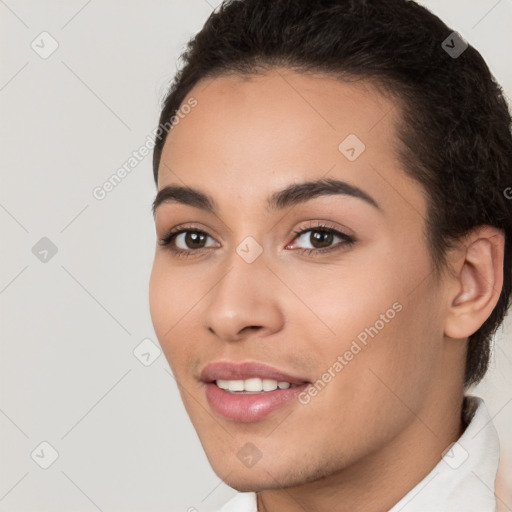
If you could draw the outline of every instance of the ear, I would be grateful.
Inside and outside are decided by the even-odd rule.
[[[500,229],[489,226],[478,226],[468,235],[457,250],[456,262],[453,266],[452,286],[449,287],[449,308],[445,320],[445,335],[457,339],[466,338],[476,332],[491,314],[500,297],[503,284],[503,267],[505,238],[503,233]]]

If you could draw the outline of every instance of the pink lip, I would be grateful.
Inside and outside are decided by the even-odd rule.
[[[226,419],[239,422],[254,422],[264,418],[277,409],[294,400],[310,384],[306,380],[288,374],[264,364],[247,362],[243,363],[217,362],[206,366],[201,373],[201,379],[205,384],[205,392],[209,405],[217,414]],[[219,388],[214,381],[218,379],[231,380],[244,380],[253,377],[273,379],[279,382],[288,382],[298,385],[294,388],[280,389],[258,393],[250,393],[230,392]]]
[[[261,363],[251,362],[237,363],[225,361],[219,361],[208,365],[201,371],[200,379],[205,382],[212,382],[219,379],[230,380],[243,380],[255,377],[258,377],[277,380],[279,382],[289,382],[292,384],[301,384],[309,382],[305,379],[288,374],[270,366]]]

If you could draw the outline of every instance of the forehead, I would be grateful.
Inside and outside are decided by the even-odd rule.
[[[159,189],[171,183],[209,190],[213,197],[239,197],[247,195],[265,202],[274,190],[281,189],[293,182],[324,178],[340,179],[365,189],[374,197],[380,197],[394,207],[402,187],[419,187],[405,175],[397,158],[395,128],[399,118],[396,102],[380,93],[371,83],[361,80],[343,81],[327,75],[298,73],[282,68],[277,68],[264,74],[247,76],[229,75],[203,80],[190,91],[183,104],[192,98],[197,102],[170,132],[165,143],[159,170]],[[382,197],[385,190],[389,192],[388,197]],[[409,190],[402,190],[402,194],[409,194]]]
[[[251,141],[255,144],[265,141],[287,141],[291,143],[300,138],[323,140],[337,149],[337,143],[351,133],[356,133],[361,139],[376,138],[380,135],[389,135],[395,116],[395,102],[381,95],[372,84],[363,80],[342,81],[326,74],[299,73],[283,68],[276,68],[263,74],[245,76],[237,75],[223,75],[201,81],[192,89],[182,105],[193,97],[198,105],[184,116],[180,115],[179,130],[176,125],[170,132],[166,146],[187,144],[202,145],[225,143],[221,146],[224,151],[230,144]],[[190,138],[191,132],[195,132],[196,137]],[[200,141],[199,135],[207,136]],[[380,130],[373,130],[380,124]]]

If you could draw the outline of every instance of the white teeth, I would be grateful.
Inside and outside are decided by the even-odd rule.
[[[229,382],[228,380],[224,380],[218,379],[216,382],[217,386],[222,389],[228,390],[229,388]]]
[[[244,391],[261,392],[263,388],[262,383],[262,379],[258,378],[252,378],[244,380],[243,383]]]
[[[266,391],[272,391],[278,388],[278,383],[276,380],[270,379],[263,379],[262,382],[263,390]]]
[[[229,389],[231,391],[243,391],[244,389],[244,381],[242,380],[231,380],[233,381],[228,381]]]
[[[243,391],[250,392],[272,391],[278,389],[286,389],[297,386],[288,382],[279,382],[273,379],[259,378],[256,377],[243,380],[229,380],[219,379],[215,381],[219,388],[233,392],[239,392]]]

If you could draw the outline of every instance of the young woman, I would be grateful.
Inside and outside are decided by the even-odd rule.
[[[215,473],[240,493],[221,510],[241,512],[333,511],[340,512],[495,511],[494,485],[500,450],[496,432],[483,400],[466,393],[487,371],[491,339],[509,307],[512,278],[512,151],[511,120],[503,94],[480,54],[427,9],[407,0],[244,0],[224,2],[190,43],[163,107],[154,158],[154,176],[158,191],[153,207],[158,241],[150,285],[151,314],[157,336],[178,383],[184,404]]]

